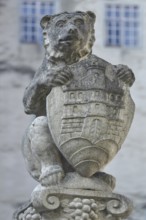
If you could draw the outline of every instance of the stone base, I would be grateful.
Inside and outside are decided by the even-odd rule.
[[[132,209],[132,204],[130,200],[125,197],[121,195],[112,193],[112,187],[106,183],[108,182],[103,181],[103,174],[101,179],[99,174],[98,177],[86,178],[80,176],[76,173],[68,173],[59,185],[56,186],[44,187],[40,185],[37,186],[32,193],[31,198],[31,202],[15,214],[14,220],[119,220],[124,219],[128,217]]]

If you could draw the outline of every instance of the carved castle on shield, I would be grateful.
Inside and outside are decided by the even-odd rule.
[[[134,110],[134,105],[129,92],[129,88],[126,84],[119,80],[115,73],[112,65],[110,64],[106,66],[94,65],[88,62],[74,66],[72,69],[74,76],[70,83],[61,87],[53,88],[47,99],[48,101],[47,107],[48,111],[48,118],[51,132],[56,145],[70,164],[81,174],[86,172],[86,176],[94,174],[95,170],[99,170],[113,158],[120,148],[128,132],[132,121]],[[49,116],[53,115],[53,119]],[[106,71],[107,67],[109,71]],[[56,123],[53,123],[55,119]]]
[[[117,82],[117,88],[112,88],[108,86],[111,82],[108,82],[109,80],[103,72],[103,69],[98,69],[97,73],[97,67],[93,67],[87,70],[86,75],[81,78],[78,82],[71,83],[70,88],[64,86],[64,94],[65,98],[64,105],[61,127],[61,140],[66,140],[78,136],[86,138],[87,137],[91,139],[92,143],[96,142],[100,139],[110,139],[115,141],[119,145],[122,141],[122,136],[125,134],[120,135],[123,131],[123,127],[125,127],[125,118],[127,110],[125,105],[127,100],[124,92]],[[92,71],[92,74],[89,73]]]

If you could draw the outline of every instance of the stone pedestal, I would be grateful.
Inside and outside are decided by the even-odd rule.
[[[31,202],[29,203],[16,213],[14,219],[17,220],[119,220],[124,219],[128,217],[132,209],[132,205],[130,200],[123,196],[118,194],[112,193],[112,184],[109,184],[113,181],[106,182],[108,181],[103,180],[103,175],[99,176],[100,177],[85,178],[76,173],[68,173],[59,185],[47,187],[44,187],[40,185],[37,186],[32,193],[31,198]],[[106,175],[110,178],[105,179],[112,179],[112,176]]]

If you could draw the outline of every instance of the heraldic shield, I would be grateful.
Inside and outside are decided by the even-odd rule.
[[[105,67],[97,64],[88,64],[83,61],[79,64],[77,64],[72,67],[73,79],[66,85],[58,87],[54,87],[47,98],[47,114],[49,127],[55,143],[61,153],[79,174],[87,177],[91,176],[103,167],[116,155],[127,135],[133,118],[135,107],[129,91],[129,86],[117,78],[113,65],[109,64]]]

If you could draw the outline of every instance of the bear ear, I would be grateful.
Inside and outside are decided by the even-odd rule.
[[[94,23],[96,19],[96,15],[91,11],[88,11],[86,12],[91,19],[92,19],[93,23]]]
[[[40,27],[41,25],[42,29],[46,28],[50,21],[51,21],[52,17],[48,15],[47,15],[43,17],[40,22]]]

